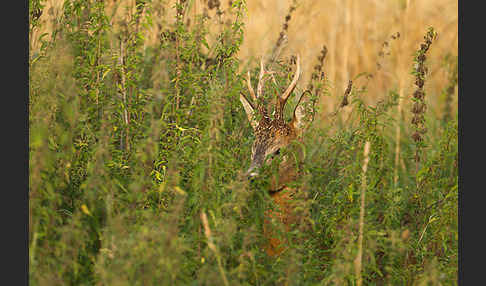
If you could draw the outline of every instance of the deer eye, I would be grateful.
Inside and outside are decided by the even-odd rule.
[[[280,148],[278,149],[272,153],[267,156],[271,159],[270,160],[274,158],[280,154]]]

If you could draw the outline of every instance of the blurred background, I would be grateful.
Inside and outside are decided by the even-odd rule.
[[[433,27],[438,34],[427,60],[429,71],[425,89],[431,95],[427,97],[430,110],[440,117],[445,103],[445,97],[440,95],[448,80],[448,59],[456,59],[458,51],[458,2],[450,0],[430,0],[426,1],[400,0],[377,1],[365,0],[314,0],[298,1],[267,0],[263,1],[247,1],[247,16],[244,20],[245,38],[238,55],[244,64],[251,60],[255,66],[262,56],[268,59],[272,53],[291,7],[295,7],[288,22],[287,39],[281,53],[282,57],[297,54],[301,54],[303,73],[299,85],[303,87],[309,82],[313,67],[317,64],[317,58],[324,45],[328,48],[323,69],[331,88],[331,94],[342,95],[349,79],[353,79],[361,73],[373,73],[373,80],[369,82],[366,97],[371,102],[378,100],[385,91],[392,89],[397,90],[406,105],[413,90],[412,62],[414,53],[418,48],[428,27]],[[214,35],[222,28],[217,24],[226,21],[225,12],[232,0],[192,0],[185,18],[190,22],[198,13],[205,13],[211,18]],[[173,7],[176,1],[172,0],[161,6],[160,22],[145,29],[146,46],[156,42],[161,30],[175,18],[175,9],[168,9],[164,7]],[[50,33],[52,28],[52,19],[61,17],[62,0],[47,0],[43,15],[39,18],[42,23],[36,34]],[[130,9],[135,9],[136,0],[111,0],[104,4],[108,13],[114,13],[114,19],[122,20]],[[339,98],[334,96],[319,101],[325,111],[332,111]],[[452,106],[457,106],[457,97],[453,96]],[[391,39],[397,32],[400,38]],[[35,40],[31,50],[37,49]],[[207,38],[209,44],[216,38]],[[113,20],[111,25],[116,26],[118,22]]]

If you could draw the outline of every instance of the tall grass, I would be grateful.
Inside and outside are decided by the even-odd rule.
[[[29,113],[29,280],[32,285],[351,285],[361,280],[363,285],[442,285],[457,284],[457,96],[453,87],[457,84],[457,48],[449,43],[457,43],[457,16],[448,1],[408,1],[365,4],[360,1],[324,1],[292,2],[148,0],[144,1],[30,0]],[[302,176],[292,185],[300,190],[295,197],[297,223],[290,233],[275,221],[275,230],[291,247],[275,260],[264,253],[263,215],[272,205],[263,180],[250,183],[241,176],[249,162],[253,133],[238,98],[245,89],[246,73],[259,74],[255,58],[271,55],[283,24],[287,39],[275,63],[277,90],[289,85],[290,54],[302,54],[304,78],[295,93],[312,92],[310,109],[316,116],[304,135]],[[438,35],[427,52],[425,83],[427,109],[423,113],[426,130],[422,139],[420,164],[416,165],[410,99],[413,93],[413,56],[432,23]],[[273,3],[274,11],[264,18],[258,16]],[[401,37],[392,41],[386,40],[398,31]],[[356,256],[360,262],[358,271],[354,268]],[[372,148],[362,154],[367,141]]]

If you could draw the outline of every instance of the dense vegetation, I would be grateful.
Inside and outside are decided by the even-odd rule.
[[[333,97],[342,101],[331,115],[315,117],[304,135],[302,175],[294,184],[302,190],[296,198],[299,222],[291,233],[278,233],[289,238],[289,248],[278,258],[268,257],[261,248],[266,243],[262,233],[264,211],[273,206],[265,189],[265,178],[251,183],[241,176],[248,166],[253,134],[239,100],[240,92],[246,93],[245,73],[250,69],[255,83],[259,68],[256,61],[244,67],[237,55],[244,40],[245,0],[233,0],[230,7],[222,11],[218,1],[207,1],[208,9],[215,10],[221,24],[212,32],[207,14],[187,15],[192,1],[180,0],[173,6],[162,0],[137,0],[135,9],[125,11],[121,20],[105,6],[108,1],[65,0],[51,33],[33,37],[46,4],[41,0],[29,0],[31,46],[29,61],[29,278],[31,285],[284,285],[355,285],[360,211],[364,211],[363,249],[360,274],[365,285],[449,285],[457,283],[457,196],[458,192],[457,111],[451,100],[457,80],[457,57],[445,57],[443,67],[450,76],[442,94],[427,93],[427,55],[434,52],[435,30],[423,27],[424,43],[410,53],[409,67],[415,82],[411,108],[402,110],[414,117],[411,122],[399,116],[399,93],[396,89],[384,90],[373,104],[366,100],[368,82],[373,81],[372,74],[364,71],[356,77],[345,95],[335,93],[323,67],[327,49],[315,55],[315,70],[306,88],[300,83],[291,100],[306,90],[311,91],[311,112],[322,114],[320,101]],[[267,84],[266,97],[288,86],[294,66],[292,58],[280,57],[267,64],[277,71],[276,84]],[[447,104],[442,116],[427,110],[428,99],[441,96]],[[162,27],[155,44],[147,42],[141,31],[155,25]],[[366,193],[365,207],[360,202],[362,192]],[[363,151],[366,142],[370,142],[369,154]],[[366,171],[362,169],[364,159],[369,160]]]

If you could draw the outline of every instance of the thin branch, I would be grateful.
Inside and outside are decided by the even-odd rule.
[[[207,239],[207,243],[209,248],[213,251],[216,257],[219,269],[225,286],[228,286],[229,284],[227,279],[223,268],[221,262],[221,258],[218,250],[213,242],[213,238],[211,234],[211,230],[209,226],[208,220],[206,214],[202,211],[200,215],[204,228],[205,235]]]
[[[363,241],[364,218],[365,212],[365,195],[367,186],[366,179],[366,174],[369,160],[370,142],[366,141],[364,148],[364,160],[362,170],[362,177],[361,200],[360,210],[359,225],[358,248],[358,253],[354,261],[356,280],[356,286],[362,286],[362,263]]]

